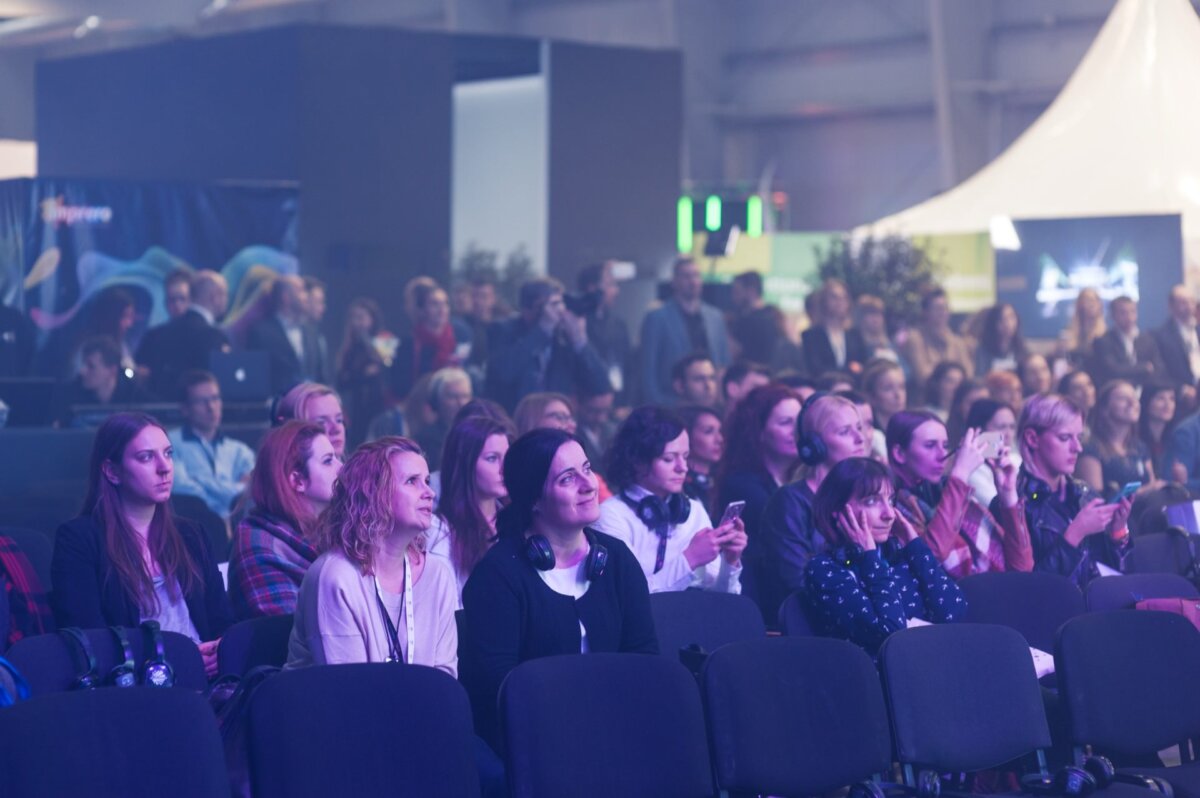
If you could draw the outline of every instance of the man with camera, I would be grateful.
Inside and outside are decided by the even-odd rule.
[[[552,278],[535,278],[522,285],[518,297],[520,314],[517,318],[494,324],[489,333],[489,356],[486,368],[486,395],[501,404],[511,413],[520,399],[529,393],[551,391],[572,395],[595,395],[612,391],[605,364],[588,340],[585,318],[566,308],[562,283]]]

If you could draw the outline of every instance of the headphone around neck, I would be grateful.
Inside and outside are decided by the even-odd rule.
[[[147,647],[147,657],[142,669],[142,683],[147,686],[154,687],[174,687],[175,676],[172,668],[166,659],[164,642],[160,625],[157,621],[151,620],[141,622],[141,629],[149,638],[149,643]]]
[[[804,431],[804,419],[811,406],[821,399],[830,396],[830,392],[818,391],[808,397],[803,404],[797,420],[796,430],[798,451],[799,458],[804,465],[816,466],[824,460],[828,452],[827,446],[819,434],[808,435]]]
[[[64,638],[71,653],[71,658],[77,669],[70,689],[77,690],[90,690],[100,686],[101,681],[97,669],[97,660],[92,646],[85,633],[78,627],[63,627],[59,631]]]
[[[536,534],[526,538],[523,550],[525,558],[539,571],[549,571],[555,567],[556,559],[551,545],[545,536]],[[608,560],[608,552],[605,546],[599,543],[591,529],[584,528],[584,533],[589,545],[589,550],[585,563],[585,573],[589,581],[596,580],[604,574]]]
[[[690,515],[691,499],[684,493],[670,493],[665,500],[650,492],[639,500],[635,500],[623,491],[619,494],[622,501],[633,510],[640,521],[653,531],[665,526],[674,526],[685,522]]]

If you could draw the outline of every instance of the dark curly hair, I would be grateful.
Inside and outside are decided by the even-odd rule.
[[[607,465],[607,478],[616,491],[622,491],[636,484],[640,472],[664,451],[666,445],[677,438],[687,428],[682,418],[674,412],[657,406],[644,406],[633,410],[620,427],[609,450]]]

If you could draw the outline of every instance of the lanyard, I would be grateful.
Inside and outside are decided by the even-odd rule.
[[[415,661],[414,657],[415,647],[415,631],[412,595],[412,575],[406,552],[404,563],[404,574],[405,578],[403,598],[403,607],[406,624],[407,661],[410,665]],[[375,582],[377,603],[387,632],[389,649],[388,662],[405,662],[404,652],[400,648],[397,628],[393,622],[382,599],[382,592],[376,575]]]

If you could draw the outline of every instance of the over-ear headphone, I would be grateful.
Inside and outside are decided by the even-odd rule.
[[[1083,769],[1093,777],[1098,789],[1103,790],[1115,783],[1128,784],[1152,790],[1173,798],[1174,794],[1172,786],[1165,780],[1154,777],[1137,774],[1126,774],[1118,773],[1114,765],[1107,757],[1100,755],[1093,755],[1086,758],[1083,763]]]
[[[528,537],[525,542],[524,553],[527,560],[537,569],[543,571],[552,570],[555,566],[555,557],[552,547],[545,536],[536,534]],[[585,564],[585,572],[589,581],[597,579],[604,574],[608,560],[608,552],[605,546],[599,543],[590,529],[585,528],[584,533],[589,544],[589,550]]]
[[[796,430],[798,453],[800,459],[805,465],[814,466],[822,462],[825,458],[828,452],[827,446],[819,434],[808,435],[804,431],[804,419],[811,406],[821,399],[830,396],[829,392],[817,391],[808,397],[803,404],[797,420]]]
[[[125,628],[114,626],[109,628],[117,641],[123,660],[118,662],[108,674],[107,681],[110,685],[118,687],[132,687],[136,685],[136,667],[133,652]]]
[[[160,625],[157,621],[149,620],[141,622],[141,629],[150,638],[147,647],[147,657],[142,670],[142,683],[147,686],[156,687],[174,687],[175,676],[172,668],[165,658],[165,648]]]
[[[851,786],[847,798],[890,798],[894,796],[898,798],[911,798],[914,794],[919,798],[939,798],[941,791],[941,781],[937,772],[930,770],[922,770],[917,774],[915,788],[909,788],[905,785],[895,783],[870,780],[860,782]]]
[[[664,500],[653,494],[648,494],[639,500],[634,500],[623,491],[620,495],[623,502],[633,509],[639,520],[652,530],[662,526],[677,525],[686,521],[690,515],[691,501],[685,493],[672,493]]]
[[[76,673],[71,688],[75,690],[90,690],[100,686],[100,679],[97,670],[97,662],[93,648],[85,633],[77,627],[65,627],[59,630],[61,635],[68,641],[67,645],[71,652],[71,656],[76,668]]]
[[[1022,777],[1021,782],[1022,790],[1037,795],[1065,796],[1069,798],[1084,798],[1093,794],[1098,788],[1097,781],[1089,771],[1077,766],[1067,766],[1056,772],[1052,778],[1041,774],[1033,774]]]

